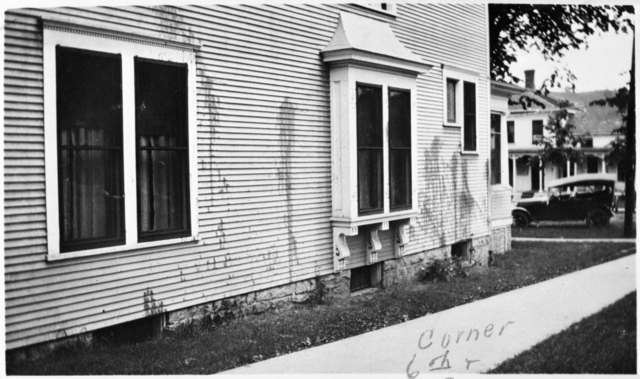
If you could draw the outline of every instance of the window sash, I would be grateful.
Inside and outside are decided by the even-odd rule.
[[[446,94],[447,110],[446,108],[447,114],[447,122],[452,123],[457,123],[457,118],[456,111],[457,113],[456,104],[457,95],[456,92],[456,88],[458,81],[456,80],[447,78],[446,83]]]
[[[87,50],[56,46],[55,52],[57,137],[59,233],[60,252],[65,253],[88,249],[115,246],[125,244],[123,152],[122,139],[122,73],[121,56],[117,54],[99,53]]]
[[[465,81],[463,85],[463,90],[464,102],[463,106],[464,114],[463,137],[463,151],[476,151],[476,87],[475,83],[467,82]]]
[[[534,143],[537,141],[541,140],[543,136],[543,128],[544,130],[543,121],[541,120],[533,120],[532,123],[532,143]]]
[[[515,125],[514,121],[507,121],[507,142],[510,143],[514,143],[515,141]]]
[[[501,116],[496,114],[492,114],[491,117],[491,184],[501,184]]]
[[[136,58],[134,62],[135,78],[136,137],[137,165],[136,174],[138,206],[138,242],[145,242],[171,238],[190,236],[189,171],[187,101],[187,65],[147,59]]]
[[[411,95],[410,91],[390,88],[388,92],[389,94],[389,161],[390,207],[391,211],[395,211],[409,209],[412,207],[412,195],[411,190],[412,186],[411,165]]]
[[[358,211],[359,215],[379,213],[383,211],[383,171],[384,167],[383,158],[383,125],[382,87],[373,85],[357,83],[356,88],[357,95],[356,104],[357,145],[358,149],[357,157],[358,173]]]

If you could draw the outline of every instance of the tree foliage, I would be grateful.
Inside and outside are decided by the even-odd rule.
[[[607,97],[590,102],[589,105],[591,106],[595,105],[602,106],[608,105],[616,108],[622,119],[622,125],[612,131],[612,134],[616,135],[616,139],[610,143],[611,149],[605,157],[605,161],[615,164],[624,163],[627,158],[626,145],[626,138],[620,138],[620,136],[626,137],[628,118],[629,89],[626,87],[622,87],[617,91],[613,97]]]
[[[574,135],[573,132],[576,127],[572,123],[572,117],[567,107],[551,114],[545,127],[549,133],[533,143],[541,146],[537,153],[536,158],[530,164],[538,164],[539,160],[545,165],[552,165],[561,168],[566,167],[567,162],[575,162],[581,165],[584,161],[584,154],[576,145],[584,143],[586,135]]]
[[[512,74],[509,67],[511,63],[515,62],[517,49],[527,50],[531,47],[538,47],[545,59],[554,60],[563,57],[564,53],[571,48],[578,49],[586,43],[586,37],[598,31],[607,31],[612,30],[625,32],[635,27],[629,15],[634,13],[633,6],[599,6],[579,4],[489,4],[489,23],[491,75],[492,79],[518,83],[520,79]],[[555,72],[544,85],[548,88],[559,87],[559,81],[564,79],[560,72]],[[572,73],[567,73],[568,79],[571,80]]]

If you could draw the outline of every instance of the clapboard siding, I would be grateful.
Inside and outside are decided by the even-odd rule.
[[[338,11],[347,11],[390,23],[399,40],[435,68],[418,78],[418,200],[421,211],[417,225],[410,229],[409,253],[454,243],[460,239],[488,234],[487,162],[488,124],[486,18],[484,5],[399,4],[396,19],[358,6],[338,5],[186,6],[22,9],[5,12],[4,160],[5,174],[5,283],[7,348],[14,348],[145,317],[145,299],[169,311],[332,273],[330,96],[328,67],[320,60],[319,51],[328,44],[338,23]],[[42,30],[37,21],[42,15],[102,28],[180,41],[186,37],[199,39],[203,45],[197,54],[197,147],[198,187],[191,190],[198,196],[200,242],[50,262],[46,261],[46,239]],[[441,64],[478,72],[478,155],[459,156],[460,130],[442,128],[443,105]],[[364,236],[348,238],[352,253],[347,268],[364,265]],[[379,259],[393,258],[393,231],[380,232],[383,248]]]

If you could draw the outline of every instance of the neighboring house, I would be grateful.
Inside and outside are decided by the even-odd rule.
[[[504,246],[506,250],[510,248],[512,217],[511,213],[512,207],[511,201],[512,191],[509,174],[508,129],[508,119],[510,115],[509,106],[509,100],[514,92],[500,89],[500,82],[491,80],[491,97],[490,104],[491,116],[490,127],[491,131],[490,142],[490,182],[491,204],[490,210],[492,230],[492,238],[495,247]],[[506,241],[501,245],[500,240]]]
[[[5,13],[5,312],[7,349],[21,348],[139,319],[176,323],[202,307],[227,298],[242,313],[255,313],[309,296],[320,279],[332,295],[393,283],[414,276],[428,259],[451,254],[487,262],[488,250],[505,251],[511,238],[505,211],[493,219],[489,209],[500,208],[506,182],[506,154],[500,158],[501,184],[490,185],[490,152],[487,8],[480,4],[384,4],[375,7],[353,5],[195,6],[17,9]],[[491,240],[492,229],[503,234]]]
[[[583,173],[617,173],[617,167],[606,164],[604,157],[609,150],[608,145],[616,137],[610,133],[615,127],[619,127],[620,116],[613,112],[603,112],[597,107],[586,107],[582,102],[578,102],[568,109],[572,124],[576,126],[573,134],[578,135],[590,133],[592,135],[586,138],[585,146],[578,146],[586,155],[585,161],[581,166],[575,162],[568,162],[566,167],[558,167],[529,164],[541,146],[534,143],[549,133],[545,128],[552,113],[560,110],[562,101],[573,101],[577,94],[550,94],[546,96],[535,95],[535,83],[534,70],[527,70],[525,74],[525,88],[501,82],[492,82],[492,93],[499,93],[510,98],[509,113],[506,124],[509,161],[509,181],[516,201],[524,193],[529,194],[545,191],[545,181]],[[537,101],[524,106],[518,102],[521,97],[534,97]]]
[[[625,184],[624,179],[624,172],[619,164],[607,162],[605,158],[611,148],[610,144],[617,138],[624,139],[625,135],[613,134],[613,130],[622,127],[622,118],[617,109],[611,106],[587,105],[592,101],[614,96],[608,91],[591,91],[593,92],[557,94],[575,103],[582,110],[575,115],[573,122],[576,127],[575,135],[584,135],[586,139],[585,144],[580,146],[586,157],[582,165],[575,164],[574,171],[578,173],[605,173],[616,174],[617,178],[616,189],[619,193],[624,193]]]

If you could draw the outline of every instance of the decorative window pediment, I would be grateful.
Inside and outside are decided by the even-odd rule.
[[[388,23],[367,18],[348,13],[341,13],[337,28],[331,41],[321,52],[323,61],[333,66],[348,64],[357,64],[365,66],[409,73],[415,75],[429,71],[432,66],[426,63],[418,56],[406,48],[396,37]]]

